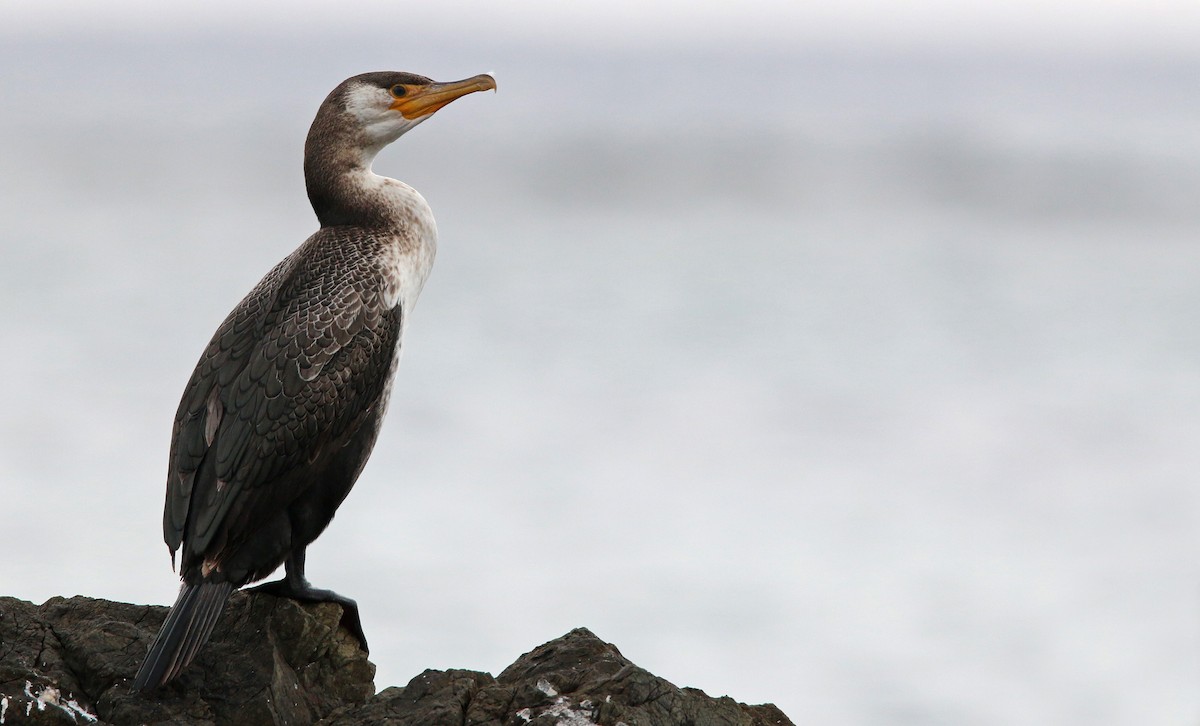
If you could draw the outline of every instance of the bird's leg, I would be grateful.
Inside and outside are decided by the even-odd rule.
[[[357,604],[354,600],[327,589],[314,588],[304,576],[305,548],[299,548],[290,554],[285,565],[286,573],[284,578],[248,589],[248,591],[260,592],[310,603],[333,602],[341,606],[343,612],[340,625],[348,630],[359,642],[363,650],[370,653],[362,627]]]

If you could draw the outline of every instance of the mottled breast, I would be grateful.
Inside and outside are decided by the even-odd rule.
[[[390,307],[400,304],[403,312],[403,325],[406,325],[431,270],[436,253],[437,235],[436,224],[431,210],[424,198],[413,188],[397,180],[372,174],[371,193],[377,196],[381,206],[390,210],[392,218],[389,231],[378,233],[381,240],[388,243],[376,250],[376,259],[383,282],[383,298]]]

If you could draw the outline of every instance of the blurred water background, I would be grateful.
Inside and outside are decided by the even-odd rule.
[[[381,686],[402,685],[426,667],[500,670],[524,650],[584,624],[659,676],[746,702],[775,701],[797,724],[1195,724],[1200,719],[1196,470],[1200,469],[1200,55],[1155,49],[881,48],[777,42],[760,45],[522,42],[478,28],[461,38],[445,27],[420,36],[401,19],[321,32],[151,32],[142,27],[24,33],[10,26],[0,46],[0,341],[0,592],[39,602],[60,593],[169,604],[177,590],[159,528],[170,423],[182,387],[213,328],[261,275],[315,229],[300,171],[302,142],[316,105],[346,75],[394,67],[446,80],[493,71],[500,92],[463,98],[382,154],[375,169],[420,188],[440,220],[440,255],[409,334],[389,420],[366,473],[308,559],[311,580],[359,599]]]

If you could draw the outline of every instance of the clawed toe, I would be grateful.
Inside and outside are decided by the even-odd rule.
[[[339,625],[347,630],[359,643],[364,652],[369,653],[369,648],[364,634],[356,601],[330,590],[314,588],[306,583],[300,584],[285,578],[246,589],[250,592],[258,592],[291,599],[301,602],[309,603],[330,602],[338,604],[342,609],[342,615]]]
[[[349,633],[357,639],[363,651],[369,654],[369,649],[367,641],[364,634],[357,605],[352,600],[350,605],[342,604],[343,613],[340,622],[341,627],[345,628]]]

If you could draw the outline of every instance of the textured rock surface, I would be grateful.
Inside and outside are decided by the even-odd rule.
[[[208,645],[181,678],[148,698],[130,693],[128,685],[166,614],[166,607],[138,606],[84,598],[53,598],[40,606],[9,598],[0,598],[0,703],[5,725],[29,723],[80,723],[143,724],[311,724],[343,705],[365,702],[373,693],[374,668],[349,634],[337,627],[341,608],[329,604],[302,606],[291,600],[239,593],[232,597]]]
[[[423,726],[619,726],[771,726],[792,724],[775,706],[749,706],[673,685],[628,662],[616,648],[581,628],[524,655],[498,676],[464,670],[426,671],[405,685],[374,693],[372,665],[350,635],[337,627],[341,612],[336,605],[304,605],[266,595],[236,593],[207,646],[179,680],[148,696],[130,694],[128,684],[166,614],[166,608],[123,604],[85,598],[54,598],[40,606],[10,598],[0,598],[0,724],[271,724],[337,726],[384,724]]]

